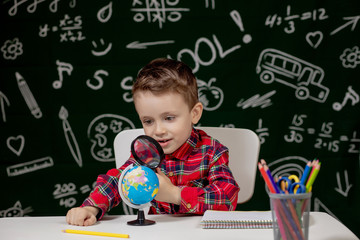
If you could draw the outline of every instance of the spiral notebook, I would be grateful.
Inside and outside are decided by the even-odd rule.
[[[223,211],[207,210],[204,214],[201,221],[202,228],[207,229],[261,229],[272,228],[272,218],[271,211]]]

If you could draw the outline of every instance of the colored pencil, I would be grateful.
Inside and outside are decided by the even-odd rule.
[[[125,234],[112,233],[100,232],[90,231],[80,230],[67,229],[63,230],[64,233],[68,233],[79,234],[86,235],[103,236],[110,237],[125,238],[129,238],[129,235],[127,234]]]

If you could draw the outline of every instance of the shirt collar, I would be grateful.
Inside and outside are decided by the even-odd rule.
[[[185,143],[174,152],[170,154],[165,155],[165,159],[171,159],[175,158],[179,160],[187,160],[192,152],[193,150],[201,139],[199,132],[194,128],[192,128],[192,131],[190,136]]]

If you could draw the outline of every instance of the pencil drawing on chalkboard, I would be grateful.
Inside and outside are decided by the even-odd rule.
[[[0,106],[1,114],[3,122],[6,122],[6,116],[5,107],[5,103],[9,108],[10,104],[10,103],[7,97],[4,93],[0,91]]]
[[[20,156],[23,150],[25,143],[25,139],[23,135],[19,135],[15,137],[13,136],[8,137],[6,143],[8,148],[14,153],[18,156]]]
[[[37,103],[26,81],[18,72],[15,72],[15,76],[17,81],[18,87],[31,113],[34,117],[38,119],[42,117],[42,112]]]
[[[90,151],[93,158],[98,161],[103,162],[107,162],[114,161],[113,142],[117,133],[123,130],[130,129],[135,129],[135,124],[127,118],[119,115],[111,114],[103,114],[98,116],[92,120],[88,127],[88,137],[92,144]],[[130,155],[130,149],[129,152]]]
[[[354,46],[353,48],[346,48],[343,52],[341,56],[340,54],[340,59],[344,68],[353,68],[358,67],[356,66],[360,64],[360,51],[358,46]]]
[[[224,97],[223,91],[219,88],[214,86],[211,86],[214,81],[215,83],[216,79],[217,78],[211,78],[208,83],[202,80],[197,80],[199,99],[199,101],[203,104],[204,110],[211,111],[218,109],[221,105],[223,101]]]
[[[264,84],[269,84],[275,81],[295,89],[295,95],[297,99],[302,100],[310,99],[314,101],[322,103],[326,101],[329,93],[329,89],[321,84],[324,77],[324,73],[323,69],[310,63],[286,53],[275,49],[265,49],[260,54],[256,68],[256,72],[260,75],[260,79]]]
[[[10,60],[14,60],[19,56],[23,54],[23,45],[19,40],[18,38],[14,38],[13,40],[6,40],[2,47],[1,48],[2,53],[3,51],[3,55],[4,59]]]
[[[68,120],[68,113],[67,109],[63,106],[61,106],[59,113],[59,117],[62,121],[62,126],[66,141],[72,155],[79,167],[82,167],[83,164],[82,159],[81,153],[79,147],[79,145]]]
[[[23,209],[20,201],[17,201],[13,206],[5,210],[0,210],[0,218],[13,217],[22,217],[27,216],[28,213],[33,212],[33,210],[31,206]]]

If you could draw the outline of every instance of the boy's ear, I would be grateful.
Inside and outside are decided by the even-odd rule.
[[[199,102],[195,104],[191,111],[192,119],[192,124],[197,124],[200,119],[202,115],[203,110],[203,106],[201,102]]]

